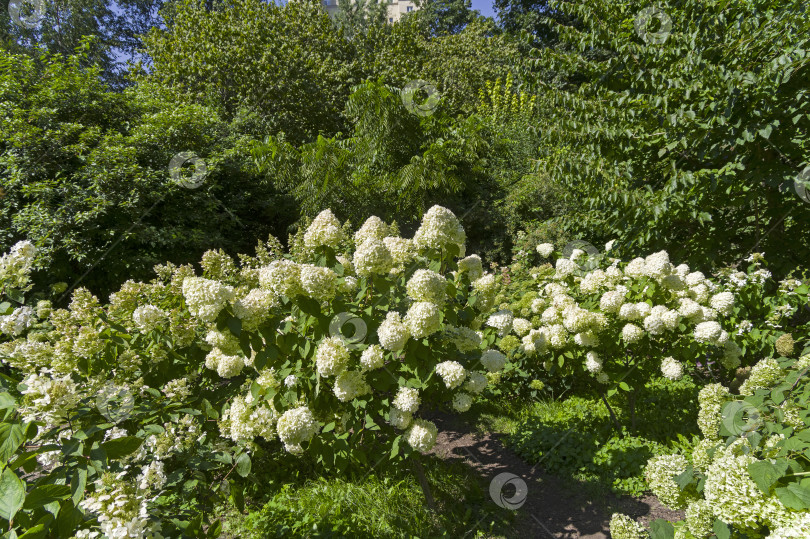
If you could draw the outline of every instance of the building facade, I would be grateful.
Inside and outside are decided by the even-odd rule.
[[[414,2],[410,0],[385,0],[387,3],[387,19],[389,23],[398,22],[402,15],[418,10],[418,8]],[[339,10],[338,3],[340,0],[322,0],[322,4],[330,16],[332,16]],[[351,0],[341,0],[344,1],[353,1]]]

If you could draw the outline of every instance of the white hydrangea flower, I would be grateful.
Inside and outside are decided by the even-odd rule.
[[[592,348],[597,347],[600,343],[599,339],[597,335],[591,331],[586,331],[578,333],[574,336],[574,342],[579,346],[587,348]]]
[[[671,357],[667,357],[662,360],[660,369],[664,377],[673,381],[678,380],[683,376],[683,364]]]
[[[488,349],[483,352],[481,358],[481,363],[489,373],[499,372],[504,368],[506,361],[506,357],[504,354],[497,350]]]
[[[698,319],[702,319],[703,313],[702,307],[695,301],[689,298],[681,298],[678,311],[681,316],[692,320]]]
[[[218,358],[216,370],[219,375],[223,378],[231,378],[239,375],[245,366],[245,364],[243,356],[235,355],[223,355]]]
[[[370,239],[382,242],[386,237],[390,236],[390,229],[378,216],[370,216],[355,234],[354,239],[356,245],[360,245]]]
[[[626,515],[618,513],[614,513],[609,524],[610,533],[613,539],[649,539],[649,534],[643,525],[637,522],[630,517]]]
[[[395,264],[399,266],[403,266],[411,261],[415,255],[414,248],[412,240],[399,237],[388,236],[383,238],[383,242],[390,253]]]
[[[419,389],[404,387],[400,387],[396,396],[392,403],[394,407],[404,412],[415,413],[418,409],[420,405]]]
[[[350,294],[355,291],[358,287],[358,278],[351,276],[344,276],[340,288],[341,292],[345,294]]]
[[[715,516],[732,526],[754,530],[788,512],[776,497],[766,497],[756,485],[748,473],[748,466],[758,460],[750,454],[735,455],[728,452],[717,457],[707,470],[703,493]]]
[[[284,385],[287,387],[293,387],[297,382],[297,378],[296,376],[291,374],[287,376],[284,380]]]
[[[311,411],[305,406],[295,408],[285,411],[278,420],[276,428],[280,439],[285,445],[285,449],[289,452],[296,454],[301,452],[301,443],[309,441],[319,431],[319,427]]]
[[[695,340],[702,343],[719,344],[723,344],[728,339],[727,334],[716,321],[708,321],[699,323],[695,328],[694,333]],[[727,337],[723,340],[723,333]]]
[[[628,263],[623,272],[628,276],[632,278],[639,279],[647,274],[644,258],[635,258]]]
[[[575,262],[571,260],[563,258],[559,258],[556,262],[555,269],[556,269],[555,278],[561,279],[566,277],[572,274],[579,269],[579,268]]]
[[[259,281],[262,288],[271,290],[278,295],[291,298],[303,293],[303,291],[300,280],[300,274],[301,270],[300,265],[292,261],[284,259],[272,261],[269,265],[259,269]]]
[[[361,244],[354,253],[353,261],[356,273],[362,276],[366,276],[374,274],[387,274],[393,267],[394,261],[392,256],[383,241],[370,238]]]
[[[467,375],[467,372],[461,364],[455,361],[445,361],[436,365],[435,369],[436,373],[440,376],[448,389],[454,389],[462,384]]]
[[[412,413],[403,411],[393,406],[389,411],[389,422],[393,427],[397,429],[402,430],[406,429],[410,424],[412,420]]]
[[[622,337],[626,343],[631,344],[638,342],[644,335],[644,330],[637,326],[633,324],[626,324],[622,330]]]
[[[412,448],[420,452],[424,453],[430,450],[435,444],[438,432],[434,423],[426,420],[418,419],[414,419],[412,423],[406,432],[406,440]]]
[[[401,319],[399,313],[392,311],[387,313],[385,320],[380,325],[377,331],[378,338],[383,348],[390,351],[397,351],[402,350],[410,336],[408,329]]]
[[[452,405],[453,409],[461,413],[465,412],[469,410],[472,404],[473,400],[469,394],[461,392],[456,394],[453,398]]]
[[[773,387],[779,381],[783,379],[785,373],[775,358],[764,358],[752,367],[750,375],[742,384],[739,391],[741,395],[753,395],[754,389]]]
[[[589,351],[586,355],[586,359],[585,366],[588,371],[592,373],[598,373],[602,371],[603,365],[602,361],[598,354],[594,351]]]
[[[678,510],[686,507],[688,500],[672,477],[679,475],[685,471],[688,463],[684,455],[674,454],[655,456],[649,460],[645,468],[645,478],[650,489],[659,499],[662,503],[671,509]]]
[[[219,313],[228,303],[234,299],[234,288],[218,282],[198,277],[185,277],[182,286],[182,292],[190,313],[195,317],[207,322],[213,322]]]
[[[164,469],[164,463],[159,460],[154,460],[142,468],[141,473],[136,480],[139,489],[144,490],[152,490],[150,489],[160,490],[165,484],[167,479]]]
[[[514,317],[511,311],[507,310],[500,310],[489,317],[486,323],[486,325],[497,329],[500,336],[504,336],[511,331]]]
[[[166,313],[161,309],[153,305],[144,305],[136,308],[132,316],[133,322],[140,331],[146,333],[155,329],[166,319]]]
[[[602,269],[597,269],[588,273],[579,283],[580,291],[587,294],[595,292],[601,288],[607,286],[609,281],[608,276]]]
[[[617,313],[623,305],[624,301],[624,294],[616,290],[611,290],[603,294],[600,299],[600,310],[610,313]]]
[[[409,308],[403,321],[410,335],[416,338],[421,338],[429,336],[439,330],[441,322],[439,309],[435,304],[428,302],[415,302]]]
[[[479,394],[488,386],[488,379],[484,374],[477,371],[469,372],[466,382],[464,384],[463,388],[467,391],[474,394]]]
[[[643,322],[645,331],[646,331],[651,335],[660,335],[666,330],[666,326],[661,316],[656,314],[650,314],[645,318]]]
[[[712,440],[717,439],[719,434],[719,420],[722,407],[729,395],[729,390],[720,384],[709,384],[700,390],[698,396],[699,407],[698,420],[698,425],[705,438]]]
[[[668,310],[660,315],[666,329],[671,331],[677,329],[679,325],[680,319],[680,315],[678,311],[674,310]]]
[[[554,249],[554,245],[550,243],[544,243],[537,245],[536,249],[539,254],[544,258],[548,258],[553,253]]]
[[[320,267],[310,264],[305,264],[300,266],[300,280],[302,288],[306,295],[318,301],[330,301],[334,298],[336,293],[338,276],[331,268]]]
[[[481,258],[476,253],[458,261],[458,271],[461,273],[467,273],[470,280],[472,282],[480,278],[483,274],[483,267]]]
[[[711,307],[717,310],[721,315],[727,316],[731,314],[735,301],[734,295],[730,292],[721,292],[711,297],[710,302]]]
[[[454,343],[458,350],[463,353],[479,349],[482,339],[479,333],[467,327],[461,327],[447,326],[445,331],[450,341]]]
[[[259,288],[256,288],[251,290],[242,298],[236,300],[233,304],[233,309],[234,315],[242,321],[243,328],[254,329],[269,317],[272,309],[279,305],[277,296],[271,291]]]
[[[325,246],[335,249],[342,238],[342,233],[340,223],[330,210],[328,209],[319,213],[309,226],[304,235],[304,243],[306,247],[313,248]]]
[[[688,273],[684,278],[687,286],[692,287],[696,286],[700,284],[703,284],[706,279],[702,272],[696,271],[697,272]]]
[[[334,385],[334,395],[342,402],[346,402],[363,395],[367,394],[371,392],[371,388],[366,382],[362,372],[347,370],[339,373],[336,378]]]
[[[810,536],[810,512],[797,512],[792,514],[789,521],[785,524],[772,530],[766,539],[805,539]]]
[[[531,309],[533,313],[538,314],[543,310],[546,305],[546,301],[542,298],[538,297],[533,300],[531,304]]]
[[[325,377],[337,376],[347,368],[350,358],[349,350],[346,347],[343,339],[336,337],[327,337],[321,341],[315,354],[315,358],[317,370],[320,376]]]
[[[462,257],[466,240],[466,235],[463,228],[455,215],[449,209],[435,205],[424,215],[420,226],[414,235],[413,242],[419,248],[430,248],[438,250],[446,249],[450,245],[457,245]]]
[[[704,284],[700,284],[689,288],[689,296],[699,304],[706,304],[709,300],[709,288]]]
[[[369,370],[373,370],[378,369],[384,366],[384,351],[379,345],[373,344],[361,353],[360,362],[364,369]]]
[[[617,239],[614,239],[607,242],[604,247],[605,252],[609,252],[614,247],[616,240]]]
[[[22,333],[36,322],[35,312],[30,306],[23,306],[15,309],[10,315],[0,316],[0,332],[12,336],[16,336]]]
[[[486,274],[472,282],[472,285],[474,290],[480,294],[484,295],[494,293],[495,291],[496,281],[494,275],[490,274]]]
[[[673,268],[669,260],[669,254],[663,250],[661,251],[647,256],[644,262],[644,271],[647,276],[659,280],[672,272]]]
[[[562,324],[554,324],[543,328],[543,330],[549,345],[553,349],[559,349],[565,347],[568,341],[568,332]]]
[[[408,281],[406,285],[406,292],[408,297],[416,301],[430,302],[440,306],[444,305],[447,297],[446,289],[447,285],[446,279],[441,275],[431,270],[425,269],[418,269]]]
[[[516,334],[521,337],[527,335],[532,328],[532,325],[530,321],[524,318],[515,318],[513,321],[512,326]]]

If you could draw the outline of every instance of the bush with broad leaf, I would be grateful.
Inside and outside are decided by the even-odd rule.
[[[104,304],[83,288],[75,291],[68,309],[43,308],[36,324],[9,322],[0,355],[9,375],[3,396],[7,419],[25,434],[6,456],[6,474],[34,473],[40,479],[18,485],[23,498],[35,496],[32,486],[48,488],[77,537],[128,533],[135,538],[185,532],[218,533],[208,510],[223,492],[241,505],[236,476],[250,476],[251,458],[260,453],[282,461],[296,455],[331,471],[388,465],[430,450],[436,441],[437,427],[421,415],[431,409],[465,412],[505,362],[501,353],[491,349],[497,330],[484,325],[494,300],[495,282],[476,255],[465,256],[465,234],[455,214],[437,205],[428,211],[412,239],[397,237],[393,228],[372,216],[351,238],[329,210],[318,215],[287,256],[272,240],[238,264],[222,252],[210,251],[203,256],[201,276],[190,266],[157,266],[157,279],[149,283],[129,281]],[[42,511],[21,506],[6,518],[22,528],[40,522]],[[45,530],[57,525],[58,519],[42,520]]]

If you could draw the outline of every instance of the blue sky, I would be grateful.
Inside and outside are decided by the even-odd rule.
[[[494,0],[472,0],[472,8],[479,11],[482,15],[491,17],[495,18],[495,14],[492,5]]]

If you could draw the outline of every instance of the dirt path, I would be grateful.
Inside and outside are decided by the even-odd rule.
[[[506,447],[498,438],[498,434],[476,435],[458,417],[438,415],[432,418],[439,430],[438,439],[432,453],[444,459],[462,459],[488,481],[505,472],[516,475],[526,483],[525,503],[517,510],[517,517],[510,538],[568,539],[609,538],[608,526],[610,518],[607,507],[614,507],[646,524],[658,518],[674,519],[682,517],[682,513],[671,511],[661,505],[655,497],[647,496],[641,499],[626,497],[615,497],[595,503],[574,483],[546,474],[540,465],[532,467]],[[508,498],[514,497],[515,486],[504,486],[503,493]]]

